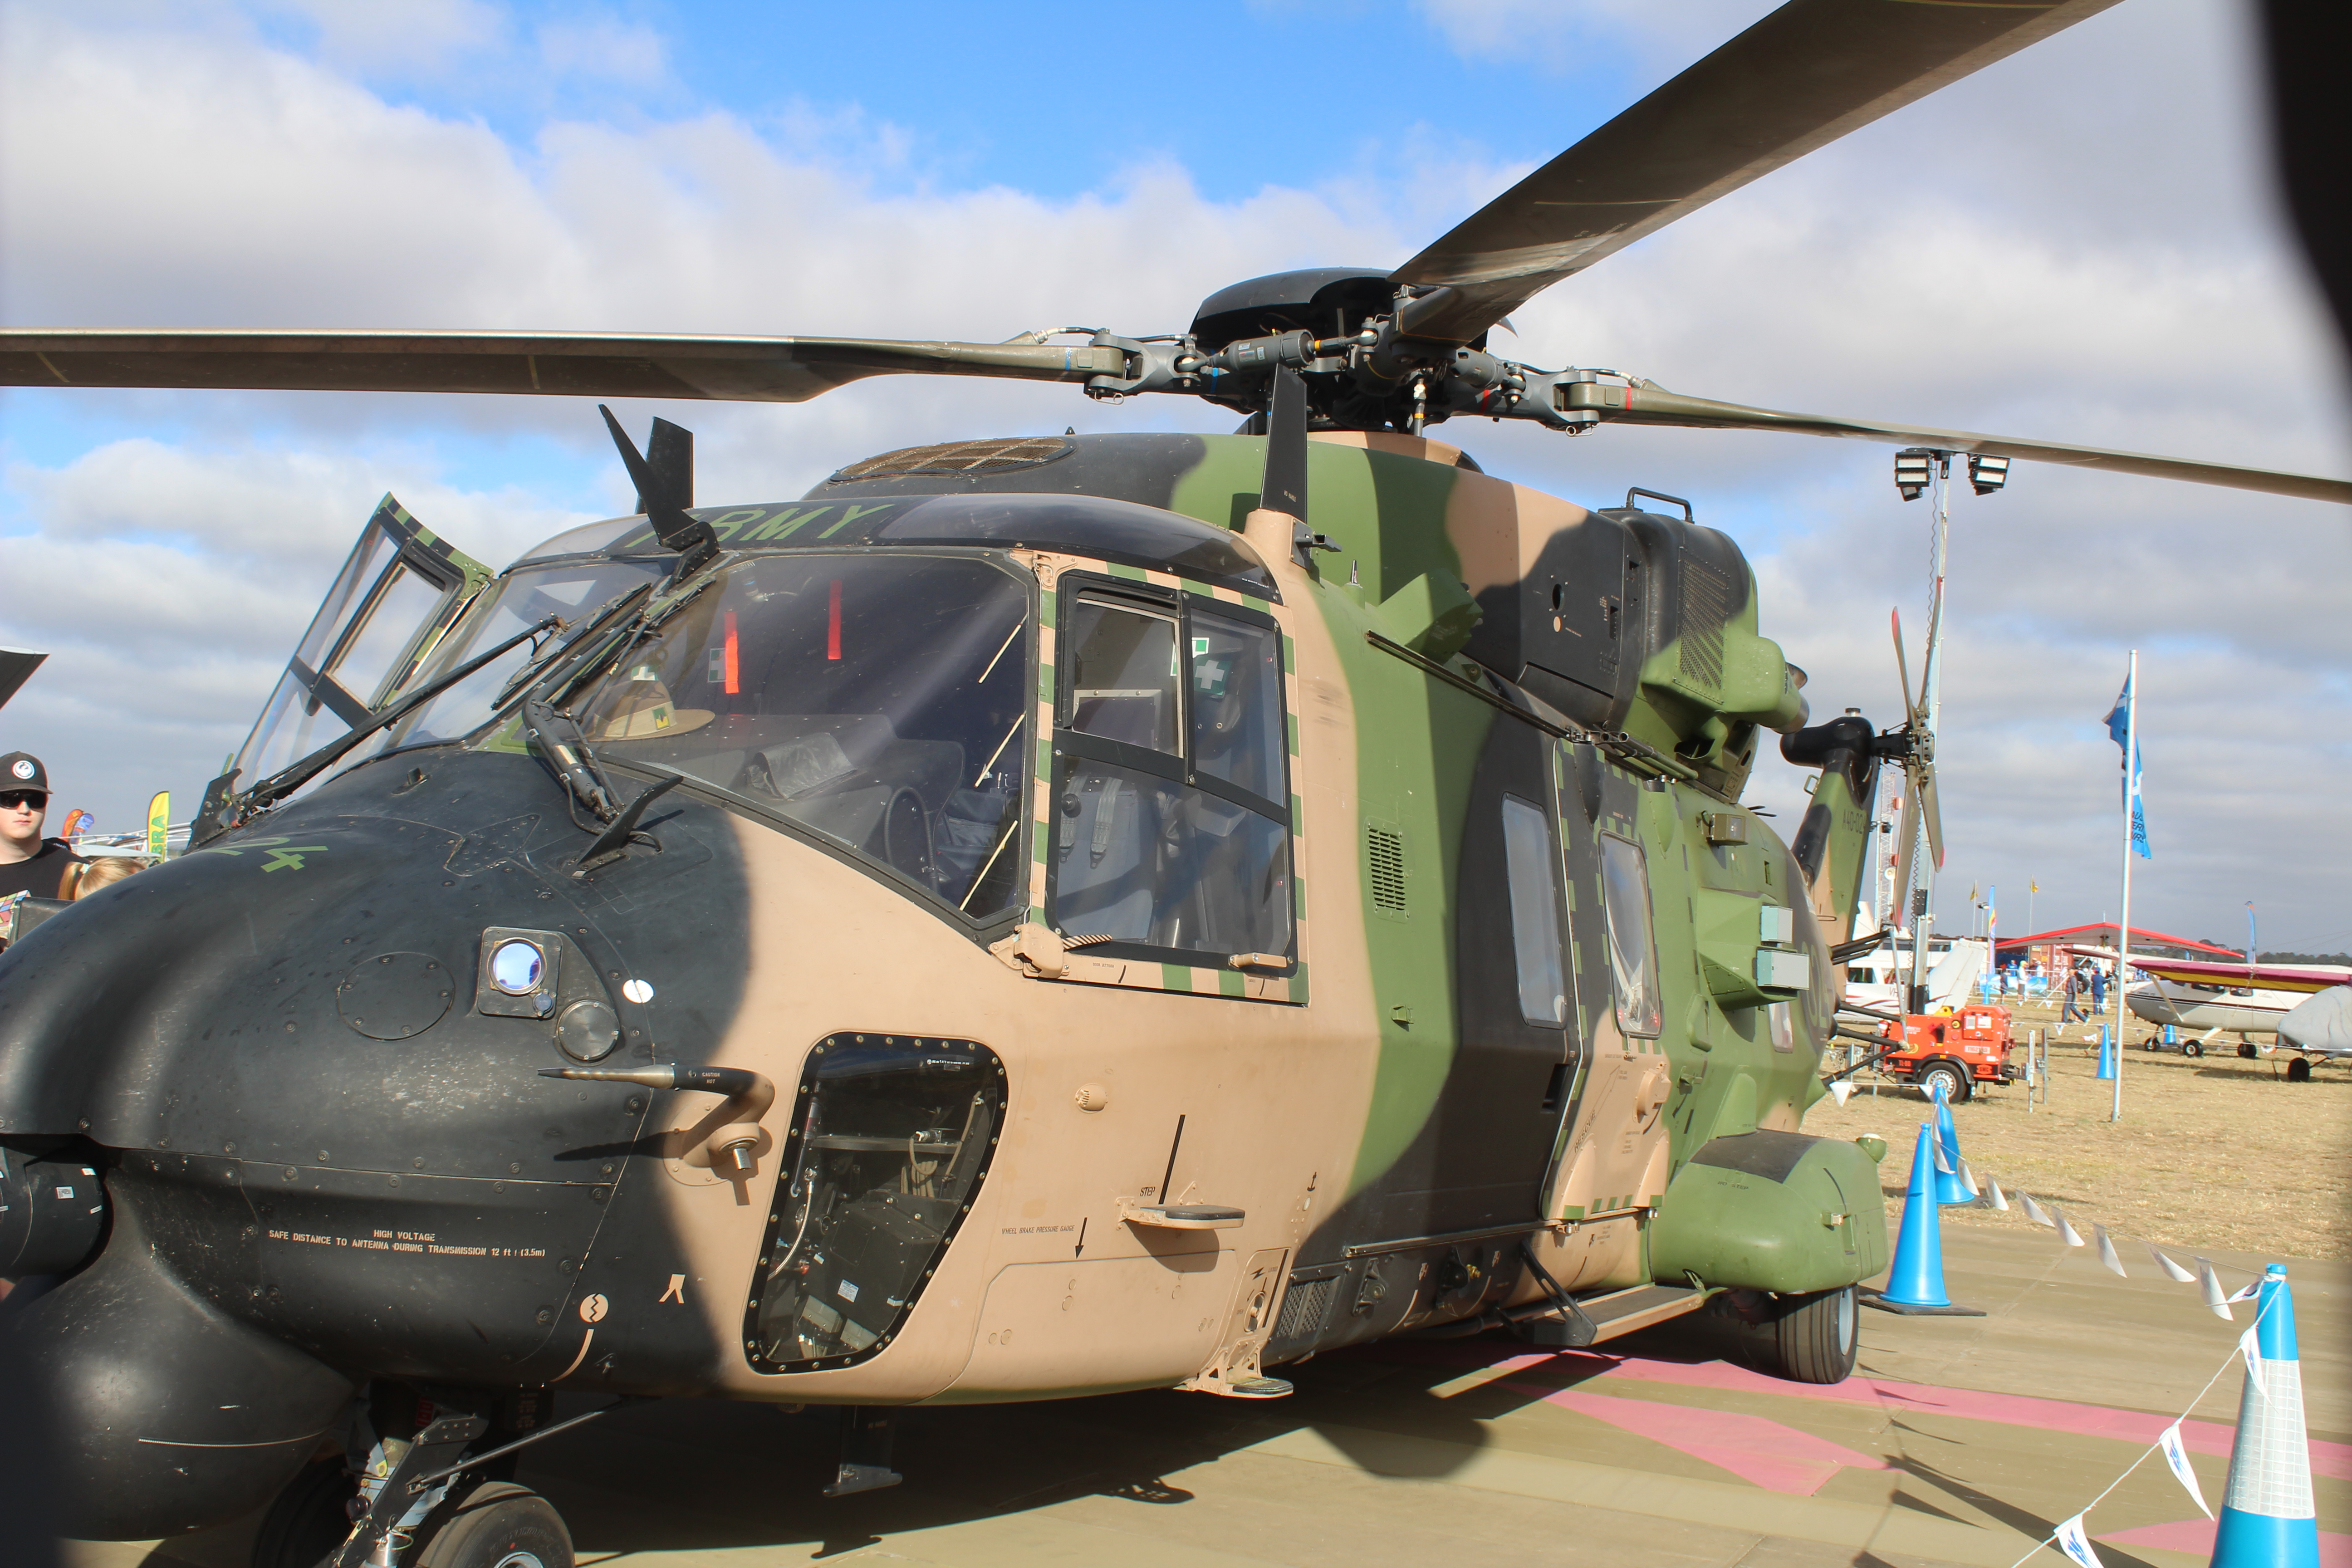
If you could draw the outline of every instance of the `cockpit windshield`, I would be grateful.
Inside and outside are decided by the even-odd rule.
[[[951,908],[973,916],[992,915],[1014,900],[1023,868],[1013,843],[1029,760],[1022,737],[1033,707],[1024,640],[1032,591],[1025,578],[974,557],[801,552],[742,560],[621,657],[571,705],[600,759],[682,773],[761,806],[887,866]]]

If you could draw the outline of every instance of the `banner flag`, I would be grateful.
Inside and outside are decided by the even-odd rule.
[[[170,796],[167,791],[158,793],[152,798],[148,812],[145,851],[151,858],[161,860],[167,854],[170,809]]]
[[[2105,1227],[2095,1223],[2094,1229],[2096,1237],[2097,1250],[2101,1263],[2119,1277],[2128,1278],[2115,1247]]]
[[[2055,1544],[2071,1560],[2085,1568],[2103,1568],[2103,1564],[2085,1536],[2082,1515],[2078,1514],[2057,1526],[2053,1537]]]
[[[2179,1428],[2179,1421],[2176,1421],[2160,1434],[2159,1444],[2168,1466],[2208,1519],[2214,1517],[2212,1511],[2202,1496],[2200,1484],[2187,1455]]]
[[[2200,1257],[2196,1259],[2199,1268],[2199,1280],[2206,1305],[2219,1317],[2225,1321],[2233,1321],[2233,1316],[2226,1301],[2225,1295],[2209,1260]]]
[[[2128,675],[2114,706],[2104,721],[2122,754],[2120,764],[2125,773],[2124,791],[2125,804],[2131,821],[2132,849],[2142,858],[2152,858],[2146,828],[2141,794],[2143,756],[2132,731],[2132,682]]]

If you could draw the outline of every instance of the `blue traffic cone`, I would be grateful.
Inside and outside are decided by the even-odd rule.
[[[1949,1103],[1944,1097],[1942,1080],[1939,1076],[1934,1084],[1936,1105],[1936,1138],[1944,1156],[1940,1165],[1933,1165],[1936,1199],[1939,1205],[1948,1205],[1969,1204],[1975,1201],[1976,1194],[1970,1192],[1960,1173],[1961,1161],[1956,1129]]]
[[[2111,1039],[2109,1026],[2102,1024],[2099,1037],[2096,1077],[2099,1080],[2112,1080],[2119,1075],[2119,1044]]]
[[[2318,1544],[2292,1297],[2284,1265],[2269,1264],[2257,1298],[2256,1340],[2262,1360],[2260,1383],[2251,1366],[2242,1389],[2224,1504],[2220,1515],[2210,1568],[2319,1568]]]
[[[1982,1310],[1951,1305],[1944,1287],[1938,1205],[1936,1197],[1935,1132],[1931,1124],[1922,1123],[1914,1154],[1897,1246],[1885,1290],[1862,1290],[1858,1296],[1863,1304],[1906,1315],[1983,1316]]]

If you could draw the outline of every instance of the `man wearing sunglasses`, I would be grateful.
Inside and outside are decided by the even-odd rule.
[[[64,874],[79,860],[64,840],[42,837],[49,790],[45,769],[38,759],[22,752],[0,755],[0,897],[24,891],[47,900],[59,897]]]

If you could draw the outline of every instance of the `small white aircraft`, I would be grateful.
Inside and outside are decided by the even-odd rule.
[[[2222,1033],[2235,1033],[2242,1043],[2241,1054],[2256,1054],[2252,1036],[2264,1035],[2303,1053],[2305,1060],[2352,1057],[2352,968],[2336,965],[2282,965],[2134,956],[2127,964],[2147,977],[2128,987],[2125,999],[2134,1015],[2153,1025],[2170,1025],[2200,1034],[2182,1047],[2187,1055],[2202,1055],[2203,1046]]]

